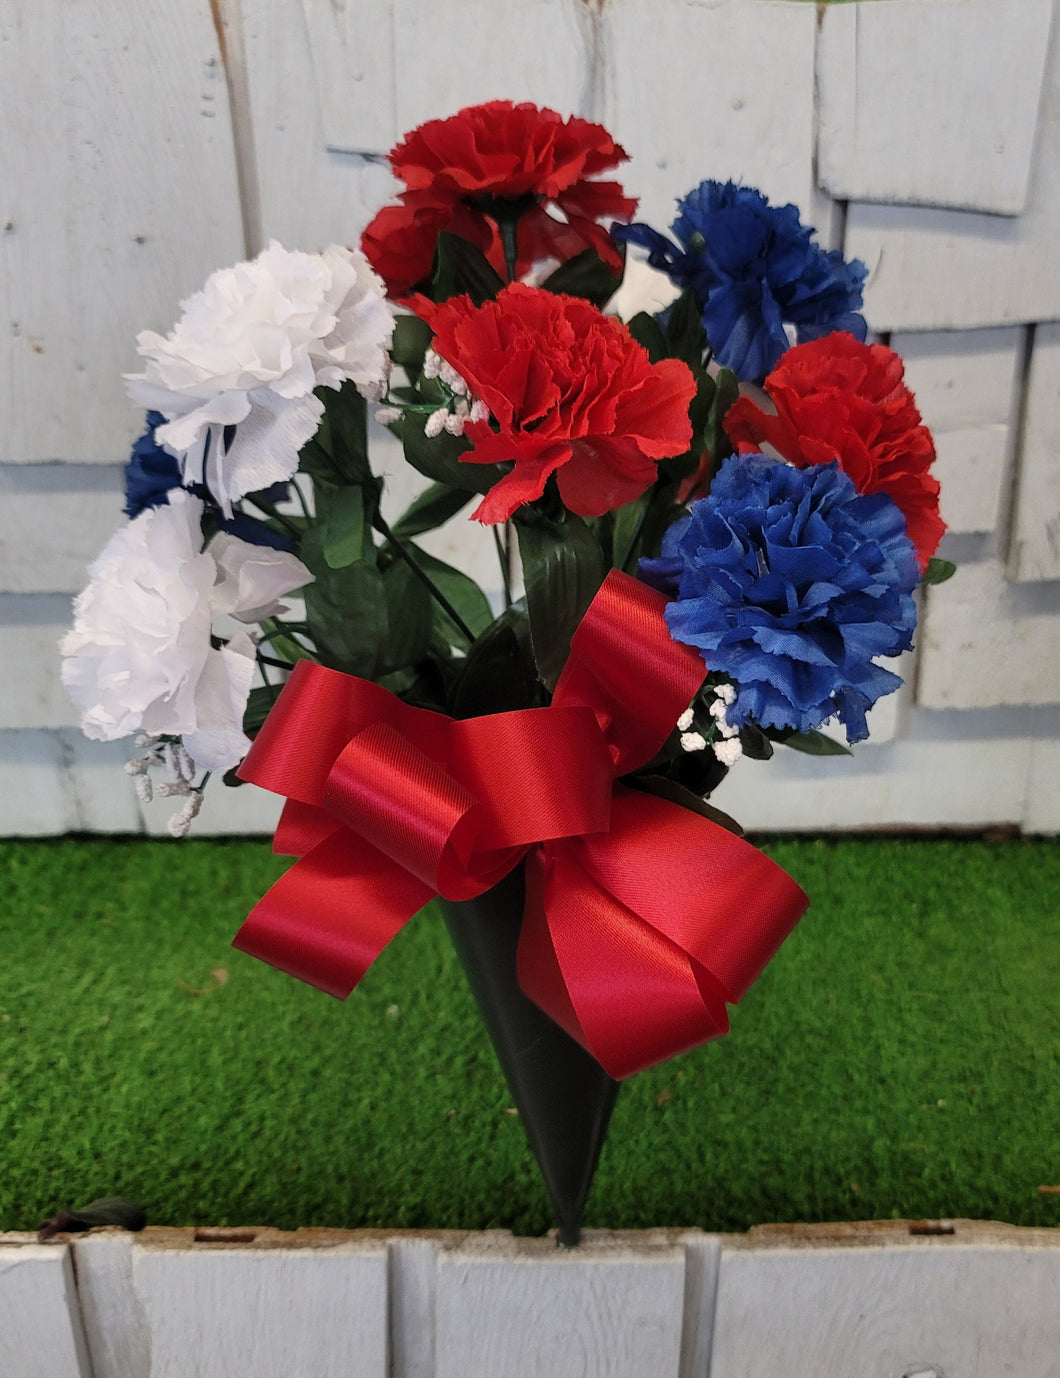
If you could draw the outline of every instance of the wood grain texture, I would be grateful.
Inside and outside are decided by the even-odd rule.
[[[64,1245],[0,1245],[0,1372],[7,1378],[93,1378],[84,1340],[69,1251]]]
[[[76,593],[86,585],[88,566],[122,523],[123,491],[123,468],[113,465],[57,464],[31,465],[0,465],[0,593]]]
[[[789,831],[820,832],[903,827],[919,829],[972,828],[1025,822],[1026,782],[1030,762],[1032,719],[1030,711],[1007,708],[977,713],[908,711],[899,739],[874,748],[858,745],[850,758],[815,758],[779,749],[770,762],[740,761],[711,799],[751,832]],[[974,683],[981,684],[988,678],[978,666]]]
[[[962,1244],[944,1237],[900,1246],[723,1251],[710,1378],[820,1378],[825,1375],[859,1378],[920,1374],[953,1378],[995,1378],[1007,1372],[1025,1378],[1055,1378],[1060,1342],[1060,1249]]]
[[[388,1246],[388,1299],[391,1378],[435,1378],[435,1287],[438,1244],[431,1239],[394,1239]]]
[[[678,1378],[684,1286],[683,1250],[666,1241],[636,1249],[591,1237],[576,1251],[560,1251],[551,1240],[521,1240],[502,1235],[481,1237],[439,1255],[437,1278],[437,1378],[523,1378],[530,1373],[559,1378]]]
[[[47,595],[0,596],[0,663],[18,667],[18,673],[11,677],[0,700],[0,729],[77,727],[81,718],[61,683],[58,640],[72,621],[71,601],[68,597]]]
[[[121,769],[129,754],[129,742],[105,743],[87,741],[78,730],[0,730],[0,836],[54,835],[72,831],[135,833],[143,829],[131,781]]]
[[[1060,579],[1060,378],[1060,324],[1041,325],[1034,333],[1027,393],[1022,446],[1013,515],[1008,574],[1018,584]],[[1058,588],[1053,610],[1060,615],[1060,592]]]
[[[154,0],[136,5],[96,0],[42,0],[32,5],[6,0],[0,2],[0,197],[0,295],[6,313],[0,329],[0,414],[7,418],[0,446],[0,462],[73,461],[113,464],[140,428],[119,374],[136,366],[134,335],[143,328],[170,329],[180,299],[198,288],[209,271],[242,256],[243,239],[225,83],[208,0]]]
[[[468,105],[499,98],[537,103],[565,114],[585,112],[589,76],[581,0],[525,0],[505,6],[501,24],[495,0],[391,0],[394,14],[395,94],[398,131],[404,133],[427,119],[446,116]]]
[[[1060,584],[1012,585],[1006,581],[1000,561],[987,560],[962,566],[948,583],[929,590],[920,634],[921,646],[917,702],[925,707],[974,709],[1017,704],[1042,705],[1060,703],[1060,640],[1057,636],[1057,614],[1060,607]]]
[[[92,1378],[151,1378],[151,1336],[147,1317],[135,1291],[132,1272],[132,1255],[134,1236],[125,1232],[105,1231],[75,1238],[69,1244],[75,1261],[78,1296],[92,1369]]]
[[[396,115],[394,4],[367,0],[301,0],[312,63],[314,80],[312,88],[319,110],[322,134],[327,148],[341,152],[369,152],[389,149],[401,132]]]
[[[351,1243],[308,1249],[259,1249],[217,1245],[177,1249],[133,1248],[133,1283],[151,1333],[151,1378],[302,1378],[387,1378],[386,1251],[381,1243]]]
[[[831,196],[843,200],[942,206],[1014,216],[1023,212],[1027,199],[1040,94],[1052,12],[1051,0],[893,0],[880,4],[831,5],[822,12],[817,58],[818,110],[817,159],[820,184]]]
[[[1009,476],[1013,423],[1018,411],[1024,332],[1011,327],[973,331],[897,333],[889,341],[905,362],[906,381],[913,390],[925,422],[933,432],[938,457],[934,472],[942,485],[941,512],[951,532],[992,532],[1001,519]]]
[[[826,231],[824,204],[816,189],[813,168],[815,14],[813,5],[756,0],[713,0],[709,3],[659,4],[657,0],[615,0],[600,7],[600,60],[604,75],[603,120],[633,159],[622,179],[629,192],[642,198],[638,218],[665,229],[675,216],[674,202],[706,178],[738,180],[758,187],[778,203],[795,202],[807,221]]]
[[[1060,22],[1056,18],[1060,0],[1053,0],[1054,20],[1047,54],[1032,171],[1025,212],[1016,219],[962,211],[851,202],[847,218],[845,252],[863,259],[871,270],[866,291],[866,316],[875,330],[962,329],[1060,318],[1060,262],[1055,251],[1060,229]],[[961,158],[960,145],[955,145],[949,156]]]
[[[242,0],[243,36],[263,241],[276,237],[288,248],[316,251],[331,243],[356,244],[369,219],[391,194],[396,185],[382,156],[394,140],[380,136],[373,157],[329,151],[318,93],[318,74],[314,69],[304,9],[292,0]],[[392,100],[392,69],[372,70],[368,84],[372,97],[382,105]],[[370,5],[389,14],[390,6],[369,0]],[[356,146],[371,148],[366,136]],[[335,95],[340,100],[344,89],[341,85]]]

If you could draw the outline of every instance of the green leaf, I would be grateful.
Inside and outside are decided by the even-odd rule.
[[[602,308],[618,289],[621,284],[624,272],[624,262],[617,272],[608,266],[593,248],[589,248],[559,266],[541,284],[541,288],[552,293],[570,295],[585,299]]]
[[[930,558],[921,577],[921,583],[927,585],[941,584],[953,576],[956,571],[956,564],[947,560],[936,558]]]
[[[249,693],[243,719],[243,731],[249,736],[255,735],[261,727],[276,701],[282,689],[281,685],[266,685],[252,688]]]
[[[321,531],[321,546],[323,557],[330,568],[336,570],[345,568],[363,557],[366,537],[364,493],[360,486],[349,486],[337,488],[319,483],[316,488]]]
[[[526,609],[521,600],[500,616],[473,645],[459,671],[451,695],[451,712],[459,719],[544,705],[544,696],[534,666]]]
[[[312,640],[323,663],[351,674],[372,679],[385,655],[388,636],[387,606],[382,577],[376,567],[374,547],[371,559],[362,559],[340,569],[331,568],[324,556],[322,527],[318,524],[309,530],[302,542],[299,556],[315,576],[315,581],[304,588],[306,618]]]
[[[562,523],[516,517],[533,653],[539,677],[548,689],[553,689],[569,654],[571,637],[604,579],[607,567],[601,548],[588,526],[578,517],[568,514]]]
[[[497,295],[504,285],[503,280],[488,261],[482,251],[465,239],[443,230],[438,236],[432,280],[432,292],[435,300],[440,302],[457,295],[467,294],[476,306]]]
[[[385,671],[391,672],[414,664],[426,655],[430,641],[434,612],[434,603],[428,590],[403,560],[395,559],[383,575],[383,585],[386,599],[388,626],[388,636],[382,662]]]
[[[703,439],[712,462],[712,469],[715,473],[723,460],[734,453],[734,448],[723,428],[724,417],[739,395],[739,381],[732,371],[722,368],[714,380],[714,389],[703,432]]]
[[[341,485],[362,483],[372,478],[367,445],[367,404],[352,382],[346,381],[339,391],[324,387],[316,389],[315,396],[324,403],[325,415],[315,439],[330,459],[332,472],[323,476]]]
[[[666,357],[668,352],[668,345],[666,337],[656,318],[644,311],[638,313],[627,323],[627,327],[634,339],[646,349],[650,360],[653,364]]]
[[[398,315],[395,320],[395,328],[390,351],[391,357],[394,363],[415,373],[420,373],[424,356],[431,343],[432,333],[428,324],[416,315]]]
[[[759,760],[770,760],[774,754],[772,742],[761,729],[754,722],[745,722],[739,734],[743,754],[750,759]]]
[[[427,437],[423,428],[424,419],[421,415],[409,414],[403,420],[401,429],[405,458],[417,471],[434,480],[468,492],[486,493],[503,475],[499,465],[484,465],[461,462],[461,456],[469,453],[472,447],[465,438],[451,435],[444,431],[434,438]]]
[[[649,489],[638,498],[618,509],[614,514],[612,546],[612,559],[615,567],[628,570],[639,550],[646,515],[654,493],[654,489]]]
[[[670,307],[666,319],[665,332],[667,343],[667,354],[682,360],[694,368],[701,368],[707,341],[702,322],[701,311],[692,288],[687,288]]]
[[[410,542],[410,551],[419,566],[448,601],[476,637],[480,636],[494,620],[493,611],[484,593],[468,575],[438,559]],[[438,603],[432,599],[436,624],[451,645],[466,645],[463,635]]]
[[[469,491],[454,488],[448,484],[436,482],[415,498],[403,514],[393,526],[392,530],[399,539],[408,539],[429,531],[437,529],[469,503],[470,495]]]
[[[837,740],[816,730],[807,732],[793,732],[780,739],[784,745],[808,755],[821,756],[853,755],[850,751]]]
[[[660,776],[628,776],[629,783],[645,792],[667,800],[701,816],[708,819],[740,837],[744,836],[744,830],[737,821],[676,781]]]

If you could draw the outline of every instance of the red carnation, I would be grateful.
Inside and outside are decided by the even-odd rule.
[[[469,422],[464,432],[475,448],[461,458],[474,464],[510,463],[514,466],[490,491],[472,516],[486,524],[506,520],[518,506],[542,496],[549,474],[556,472],[561,496],[568,510],[583,516],[599,516],[637,498],[655,479],[658,460],[686,452],[692,436],[688,410],[697,388],[691,371],[681,361],[666,359],[654,364],[624,325],[582,300],[514,283],[478,308],[465,296],[437,306],[420,299],[417,305],[435,333],[434,349],[466,380],[472,393],[488,406],[497,428],[488,421]]]
[[[407,135],[389,154],[394,173],[408,188],[398,198],[401,205],[384,208],[366,228],[362,248],[393,296],[403,296],[430,274],[438,232],[446,230],[466,238],[482,249],[498,272],[504,274],[504,256],[497,222],[487,213],[492,201],[526,202],[518,224],[518,272],[523,273],[536,260],[552,257],[564,261],[591,247],[616,271],[622,260],[599,219],[630,219],[636,208],[636,200],[625,196],[619,183],[587,180],[625,160],[627,155],[602,126],[574,117],[564,120],[556,112],[529,104],[494,101],[465,109],[450,118],[429,121]],[[553,203],[566,219],[555,219],[546,209]]]
[[[912,393],[903,381],[904,366],[898,355],[885,346],[863,344],[847,333],[836,333],[789,349],[763,384],[777,411],[773,416],[743,396],[727,412],[723,425],[740,453],[755,452],[766,442],[788,461],[800,467],[837,461],[863,495],[880,492],[890,497],[905,516],[907,532],[923,570],[947,528],[939,515],[939,483],[928,471],[936,456],[931,434],[923,424]]]

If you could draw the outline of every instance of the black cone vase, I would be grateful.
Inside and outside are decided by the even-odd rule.
[[[516,976],[516,956],[524,902],[524,876],[520,866],[489,892],[466,902],[439,901],[449,933],[466,973],[542,1176],[555,1214],[560,1243],[571,1247],[579,1242],[582,1216],[619,1087],[598,1062],[522,993]]]

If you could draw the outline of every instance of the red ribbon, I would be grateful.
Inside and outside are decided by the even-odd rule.
[[[436,895],[463,901],[489,889],[526,857],[527,897],[518,955],[519,982],[526,993],[619,1079],[728,1031],[726,1004],[740,999],[807,907],[806,895],[773,861],[723,827],[679,806],[616,781],[654,757],[703,681],[703,662],[695,651],[672,640],[663,619],[664,596],[618,571],[611,572],[582,621],[550,706],[461,720],[409,706],[378,685],[303,661],[297,665],[239,772],[242,777],[287,797],[273,849],[301,858],[252,910],[234,945],[338,997],[345,997],[406,921]]]

